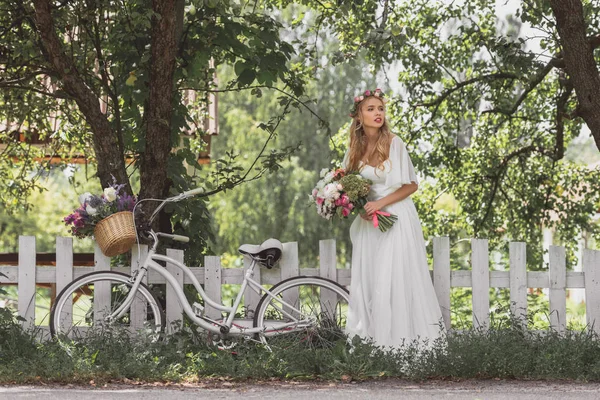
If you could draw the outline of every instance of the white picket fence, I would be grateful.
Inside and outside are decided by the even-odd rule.
[[[511,242],[509,247],[510,267],[508,271],[490,271],[488,241],[484,239],[471,239],[472,270],[450,271],[450,243],[447,237],[433,238],[433,282],[446,327],[450,328],[450,301],[451,287],[461,287],[472,288],[473,326],[487,328],[490,320],[489,288],[510,288],[511,311],[516,316],[525,317],[527,312],[527,288],[548,288],[549,295],[551,328],[560,332],[566,330],[566,288],[585,288],[586,318],[588,326],[600,334],[600,251],[586,249],[583,253],[583,272],[566,271],[565,248],[551,245],[548,271],[526,271],[526,244],[521,242]],[[36,250],[35,237],[21,236],[19,240],[18,266],[0,266],[0,284],[18,284],[18,315],[24,318],[23,326],[30,329],[35,323],[35,302],[36,284],[56,284],[56,294],[72,280],[88,272],[110,269],[110,260],[96,248],[93,267],[84,267],[73,265],[72,238],[58,237],[56,243],[56,266],[36,266]],[[294,242],[284,244],[283,256],[277,269],[256,269],[255,278],[265,284],[274,284],[284,279],[297,275],[320,276],[334,280],[345,286],[350,286],[351,270],[336,268],[336,240],[321,240],[320,245],[319,265],[312,268],[299,268],[298,244]],[[220,258],[216,256],[206,256],[203,267],[192,268],[193,273],[204,286],[207,294],[215,300],[221,300],[221,284],[241,284],[245,270],[249,266],[246,259],[244,268],[222,268]],[[182,308],[172,288],[167,284],[166,299],[167,323],[182,319]],[[113,268],[113,270],[128,273],[138,268],[138,249],[134,246],[131,266]],[[250,310],[254,310],[259,298],[252,290],[244,295],[245,306]],[[166,265],[181,284],[191,283],[177,267]],[[148,273],[147,284],[166,284],[164,278],[156,273]],[[166,254],[183,262],[184,251],[169,249]],[[141,245],[140,259],[144,259],[146,248]],[[219,315],[217,310],[206,309],[208,314]]]

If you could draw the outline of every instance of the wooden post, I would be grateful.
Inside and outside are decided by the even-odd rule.
[[[56,237],[56,290],[59,294],[73,279],[73,241],[71,237]],[[72,324],[72,299],[67,299],[65,302],[65,310],[71,310],[61,315],[62,322],[62,326],[66,327],[65,331],[69,331]],[[52,302],[56,301],[52,298]]]
[[[177,331],[181,329],[183,320],[183,309],[177,296],[175,289],[168,283],[166,285],[166,324],[167,332]],[[166,270],[173,275],[177,281],[179,287],[183,289],[184,279],[184,274],[181,269],[171,263],[167,263]],[[184,259],[184,254],[183,250],[167,249],[167,256],[183,263]]]
[[[440,307],[446,329],[450,329],[451,325],[451,313],[450,304],[451,294],[450,271],[450,252],[449,237],[435,237],[433,240],[433,281],[435,290]]]
[[[550,246],[549,250],[550,262],[549,266],[550,286],[549,292],[550,324],[551,328],[561,333],[565,331],[566,327],[566,265],[565,248],[561,246]]]
[[[110,313],[111,307],[111,289],[110,284],[107,280],[106,282],[99,282],[94,285],[93,301],[94,303],[94,325],[102,326],[107,313]],[[110,258],[104,255],[97,244],[95,244],[94,257],[95,264],[94,271],[110,271]]]
[[[220,257],[212,256],[205,256],[205,280],[204,289],[208,297],[219,304],[222,300],[221,291],[222,280],[221,282],[221,266]],[[213,319],[220,320],[222,315],[221,311],[205,304],[205,315]]]
[[[133,332],[143,328],[147,317],[148,304],[143,298],[143,297],[140,293],[134,300],[131,306],[130,314],[130,327]],[[140,245],[138,251],[138,246],[134,245],[131,254],[131,275],[134,276],[140,270],[148,255],[148,245]],[[148,276],[147,272],[142,281],[142,283],[147,284],[148,280]]]
[[[586,317],[588,329],[592,329],[595,333],[600,334],[600,251],[588,249],[584,249],[583,254],[583,266],[585,291]]]
[[[320,276],[331,280],[337,282],[337,272],[336,249],[336,240],[320,240],[319,245]],[[335,316],[336,306],[338,301],[337,294],[328,290],[322,290],[320,296],[321,310],[326,312],[333,321],[337,317]]]
[[[513,316],[521,325],[527,323],[527,282],[526,259],[526,243],[520,242],[510,242],[509,247],[510,267],[509,274],[510,296],[510,310]]]
[[[32,236],[19,236],[19,243],[18,268],[18,315],[26,320],[21,324],[26,331],[35,328],[35,305],[36,283],[36,238]]]
[[[256,293],[253,288],[247,287],[244,294],[244,303],[246,311],[246,315],[250,318],[252,318],[260,300],[260,294]],[[261,282],[261,270],[259,265],[255,265],[254,270],[254,274],[253,279],[257,281],[257,282]],[[247,256],[244,256],[244,277],[252,262],[251,258]]]
[[[472,251],[472,292],[473,314],[473,326],[476,328],[482,328],[487,329],[489,326],[489,266],[488,239],[473,239],[471,243]]]
[[[283,251],[279,266],[281,276],[280,281],[293,277],[298,276],[299,272],[298,253],[298,242],[290,242],[288,243],[283,243]],[[298,303],[299,295],[297,290],[291,290],[284,293],[283,300],[292,305],[297,305]]]

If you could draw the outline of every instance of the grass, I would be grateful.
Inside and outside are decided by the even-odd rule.
[[[123,332],[103,331],[76,342],[51,340],[40,342],[35,339],[35,332],[23,332],[19,323],[7,309],[0,309],[0,383],[54,382],[59,383],[80,383],[128,380],[147,382],[189,382],[211,377],[225,377],[238,380],[256,379],[361,380],[385,377],[396,377],[414,380],[437,379],[501,378],[506,379],[554,379],[600,381],[600,338],[588,331],[569,331],[563,335],[554,332],[534,333],[504,324],[502,329],[474,330],[451,334],[426,347],[415,343],[408,343],[397,351],[386,351],[355,339],[352,347],[342,338],[326,346],[316,346],[312,343],[283,338],[273,342],[271,353],[255,342],[241,341],[231,350],[220,350],[208,342],[204,334],[189,330],[166,336],[157,341],[152,337],[130,337]]]

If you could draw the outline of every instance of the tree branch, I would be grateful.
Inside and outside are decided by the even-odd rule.
[[[548,74],[554,67],[553,61],[551,61],[547,64],[537,73],[535,77],[530,83],[526,90],[523,91],[517,100],[509,110],[505,110],[498,108],[488,110],[484,110],[481,114],[492,113],[500,113],[509,116],[515,113],[524,100],[526,99],[530,92],[534,90],[544,79]]]
[[[414,107],[430,107],[440,105],[448,97],[455,92],[460,90],[464,87],[468,86],[472,84],[488,80],[505,79],[512,79],[510,80],[521,79],[518,75],[511,73],[497,72],[499,73],[488,74],[469,79],[465,81],[460,82],[455,86],[445,91],[438,97],[435,100],[425,103],[416,104]]]
[[[126,173],[122,154],[118,152],[118,146],[106,116],[101,112],[98,98],[82,79],[73,63],[63,51],[62,46],[56,33],[49,0],[34,0],[35,16],[35,26],[40,36],[45,57],[61,80],[62,88],[74,99],[89,125],[93,133],[94,148],[98,165],[98,173],[102,186],[106,187],[113,183],[113,177],[120,183],[125,184],[127,192],[131,193],[131,188]]]
[[[556,116],[556,143],[554,155],[554,161],[558,161],[564,157],[564,119],[566,115],[566,108],[570,97],[573,91],[573,87],[571,83],[567,82],[564,92],[560,96],[557,101]]]
[[[269,89],[277,91],[281,93],[302,105],[308,111],[315,117],[320,121],[328,126],[328,122],[321,117],[307,105],[307,104],[291,93],[276,87],[264,85],[255,85],[242,88],[222,89],[198,88],[193,88],[189,87],[179,88],[179,90],[189,90],[205,92],[214,93],[221,93],[253,89]]]
[[[505,156],[502,161],[498,167],[498,171],[495,175],[487,176],[486,177],[493,180],[492,185],[493,183],[491,194],[488,196],[486,196],[489,200],[484,216],[474,228],[475,236],[483,224],[488,218],[492,208],[496,194],[499,189],[502,178],[507,168],[510,161],[514,158],[519,156],[523,154],[529,153],[540,150],[535,145],[530,145],[514,151]]]

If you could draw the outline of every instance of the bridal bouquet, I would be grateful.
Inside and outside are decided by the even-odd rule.
[[[329,171],[325,169],[321,171],[321,180],[318,181],[310,196],[310,201],[316,205],[317,213],[324,218],[330,220],[335,216],[342,218],[348,217],[352,212],[365,213],[364,206],[367,202],[367,198],[372,182],[354,172],[348,173],[342,168]],[[377,211],[372,216],[374,226],[383,232],[387,231],[394,223],[397,219],[397,216],[383,211]]]

